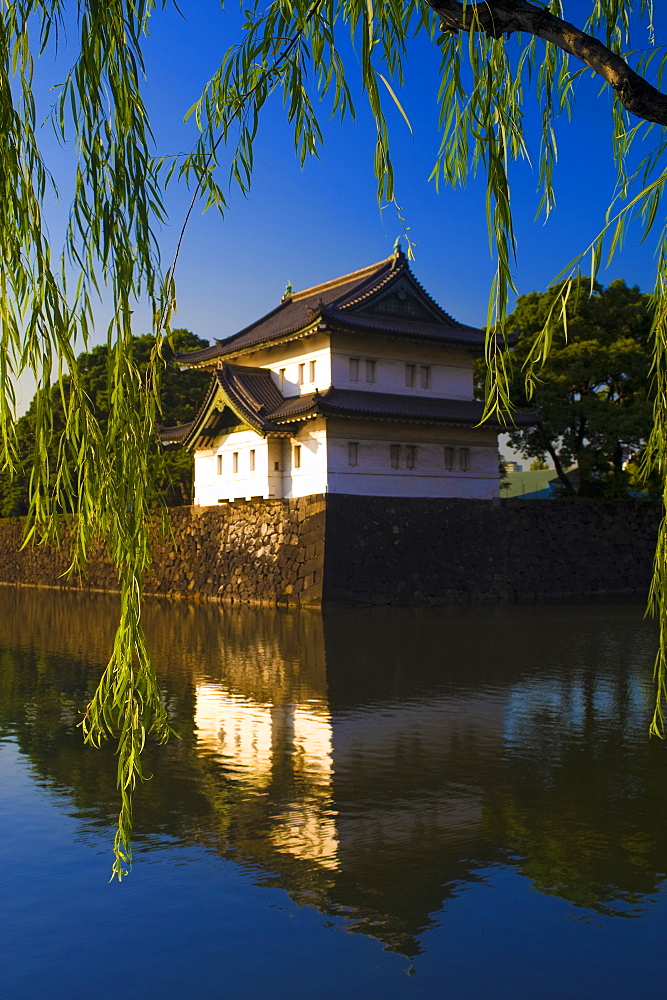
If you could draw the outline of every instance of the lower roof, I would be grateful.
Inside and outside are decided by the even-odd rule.
[[[318,392],[286,399],[282,405],[268,417],[275,423],[318,415],[348,417],[427,423],[447,423],[463,425],[477,425],[483,420],[484,404],[480,401],[385,393],[331,387],[323,393]],[[513,414],[515,426],[531,425],[535,420],[535,414],[522,412]],[[513,422],[509,417],[505,423],[496,417],[485,421],[485,425],[496,428]]]
[[[479,401],[420,396],[331,387],[325,391],[284,398],[272,381],[270,372],[266,369],[251,369],[225,363],[216,371],[206,398],[194,420],[187,424],[159,430],[164,444],[181,444],[188,448],[208,447],[223,429],[247,424],[263,437],[275,434],[285,435],[299,422],[319,416],[364,419],[411,423],[475,426],[481,423],[484,413],[484,404]],[[494,414],[483,425],[498,430],[503,427],[529,426],[535,422],[537,414],[518,411],[505,419]]]

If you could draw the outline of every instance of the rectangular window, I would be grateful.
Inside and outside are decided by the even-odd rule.
[[[298,384],[301,386],[305,383],[305,363],[300,363],[298,366]]]
[[[293,469],[301,469],[301,445],[298,444],[293,446]]]
[[[470,467],[470,456],[468,448],[459,448],[459,467],[461,471],[468,471]]]
[[[414,364],[405,364],[405,382],[406,386],[410,387],[414,387],[415,383],[416,367]]]
[[[233,473],[238,473],[239,469],[239,461],[238,463],[239,455],[237,451],[232,454],[232,469]]]
[[[314,383],[316,376],[316,361],[312,359],[309,363],[309,379],[310,383]]]
[[[281,391],[283,391],[285,383],[286,370],[287,369],[283,368],[279,370],[279,387]]]
[[[217,469],[217,475],[222,477],[223,471],[223,464],[222,455],[216,455]]]
[[[358,465],[358,442],[348,442],[348,465],[355,467]]]
[[[423,365],[420,368],[420,377],[421,387],[425,389],[430,388],[431,384],[431,367]]]
[[[274,471],[280,471],[280,462],[278,461],[274,461]]]
[[[251,449],[249,453],[249,470],[253,473],[255,470],[255,462],[256,454],[255,449]]]
[[[349,378],[351,382],[359,382],[359,371],[360,359],[356,358],[350,358],[349,363]]]
[[[409,469],[413,469],[417,467],[417,446],[412,445],[408,445],[406,448],[406,467]]]
[[[376,379],[376,362],[373,360],[366,360],[365,365],[365,377],[366,383],[375,383]]]
[[[401,449],[399,444],[391,444],[390,447],[390,460],[392,468],[397,469],[400,467],[400,453]]]
[[[444,455],[445,469],[450,470],[454,470],[455,453],[455,449],[452,447],[444,447]]]

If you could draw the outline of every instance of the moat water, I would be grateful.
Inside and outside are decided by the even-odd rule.
[[[648,739],[655,630],[639,606],[534,607],[297,612],[149,602],[146,623],[174,726],[182,738],[147,750],[149,780],[139,789],[136,804],[133,871],[121,884],[108,882],[117,802],[113,749],[84,748],[78,723],[108,654],[116,610],[115,598],[4,588],[0,588],[0,808],[2,871],[0,994],[8,1000],[143,998],[221,1000],[384,1000],[443,997],[452,1000],[618,1000],[664,989],[664,942],[667,935],[667,744]]]

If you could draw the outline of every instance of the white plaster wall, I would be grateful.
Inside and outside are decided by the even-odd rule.
[[[305,421],[296,436],[282,441],[282,462],[284,471],[283,488],[283,497],[292,498],[327,492],[327,437],[325,421],[319,418],[314,420]],[[294,468],[294,445],[301,445],[301,468]]]
[[[271,489],[270,483],[275,480],[269,469],[269,452],[267,441],[250,429],[232,432],[217,439],[212,449],[195,453],[195,504],[203,506],[214,505],[221,501],[269,496]],[[250,450],[255,450],[255,472],[250,470]],[[233,473],[233,455],[236,451],[238,455],[238,473]],[[222,456],[222,476],[217,475],[218,455]]]
[[[422,427],[415,425],[395,425],[389,422],[330,420],[327,427],[323,418],[303,422],[297,435],[292,438],[262,438],[249,428],[220,437],[213,448],[195,454],[195,503],[204,506],[237,499],[266,498],[292,498],[328,492],[371,496],[424,497],[449,497],[487,499],[498,496],[498,455],[495,432],[486,429]],[[394,469],[391,465],[390,444],[401,445],[400,468]],[[417,466],[411,470],[406,463],[408,445],[417,446]],[[455,448],[455,467],[452,471],[445,468],[445,447]],[[464,471],[458,468],[460,448],[468,449],[470,467]],[[349,441],[358,444],[357,466],[349,466]],[[250,449],[255,449],[255,472],[249,470]],[[295,444],[300,446],[300,468],[295,467]],[[222,455],[223,475],[217,476],[217,456]],[[233,472],[233,452],[238,453],[238,473]]]
[[[331,385],[331,370],[329,336],[319,331],[292,341],[272,347],[266,347],[254,352],[245,353],[237,358],[229,358],[236,364],[269,368],[274,376],[274,381],[284,396],[288,397],[310,393],[316,390],[323,391]],[[305,365],[304,373],[305,381],[301,386],[298,380],[300,363]],[[315,361],[315,381],[310,380],[310,361]],[[283,378],[280,371],[284,369],[285,373]]]
[[[459,399],[473,399],[472,354],[468,351],[439,344],[412,343],[406,340],[396,339],[383,342],[381,338],[336,334],[332,339],[328,333],[318,331],[293,341],[243,354],[229,359],[237,364],[270,368],[277,386],[286,397],[324,390],[330,386],[409,395]],[[359,382],[350,382],[350,357],[362,359]],[[429,365],[431,369],[431,384],[429,389],[421,388],[419,365]],[[376,361],[376,379],[374,383],[365,383],[365,359]],[[416,385],[412,387],[406,385],[405,363],[417,364]],[[299,364],[304,364],[305,382],[299,385]],[[310,381],[310,361],[315,361],[315,381]]]
[[[284,493],[283,481],[284,479],[284,473],[282,449],[282,439],[278,438],[267,438],[268,489],[267,497],[273,499],[279,499],[283,497]]]
[[[437,344],[429,345],[397,339],[382,342],[379,337],[354,338],[339,336],[332,339],[331,364],[332,384],[338,387],[419,396],[460,399],[473,399],[472,356],[470,352]],[[376,361],[375,383],[365,382],[365,366],[363,362],[367,359]],[[420,365],[428,365],[431,369],[431,383],[428,389],[421,388]],[[353,383],[350,379],[350,358],[361,359],[359,381]],[[406,385],[406,372],[405,367],[407,363],[417,365],[416,384],[411,387]]]
[[[212,449],[195,453],[195,504],[203,506],[214,505],[220,502],[258,497],[269,498],[292,498],[326,492],[327,470],[326,424],[322,419],[304,422],[296,437],[289,438],[262,438],[250,429],[241,430],[219,437]],[[295,467],[294,445],[300,445],[300,469]],[[255,449],[255,473],[249,470],[250,449]],[[222,477],[217,475],[218,454],[222,457],[223,471]],[[238,453],[238,473],[233,473],[233,454]]]
[[[498,453],[495,432],[468,428],[426,428],[415,425],[400,426],[377,422],[330,421],[327,448],[328,465],[327,492],[372,496],[422,497],[442,497],[488,499],[498,496]],[[460,448],[468,448],[470,463],[467,471],[445,469],[445,446],[454,448],[457,467]],[[417,446],[417,465],[413,470],[406,467],[406,445]],[[401,448],[400,468],[394,469],[391,465],[390,444],[399,444]],[[356,467],[349,466],[348,442],[358,443],[358,463]]]
[[[217,495],[212,499],[216,486],[215,469],[215,452],[211,449],[196,451],[194,455],[194,504],[201,506],[211,505],[217,502]]]

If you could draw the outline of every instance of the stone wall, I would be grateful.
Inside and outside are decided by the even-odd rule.
[[[327,532],[323,600],[325,604],[447,604],[473,602],[515,602],[550,599],[645,595],[649,584],[661,509],[659,504],[637,501],[591,501],[388,499],[328,495],[327,502]]]
[[[145,593],[236,602],[319,606],[321,602],[325,515],[324,498],[315,496],[291,500],[248,502],[201,508],[197,507],[175,508],[170,511],[172,537],[156,537],[153,544],[153,567],[145,582]],[[0,582],[25,585],[108,591],[117,589],[116,574],[102,551],[93,553],[85,576],[67,579],[62,576],[67,567],[66,534],[60,551],[47,546],[30,546],[19,553],[23,525],[19,519],[0,520]]]
[[[302,605],[435,604],[517,601],[646,595],[661,510],[660,505],[638,502],[497,501],[371,498],[329,494],[290,500],[260,501],[202,508],[176,508],[170,512],[173,537],[155,539],[154,566],[146,581],[146,593],[245,603]],[[67,564],[66,551],[33,545],[19,553],[22,525],[18,519],[0,520],[0,583],[109,591],[116,589],[115,573],[102,552],[93,555],[85,578],[64,579]]]

